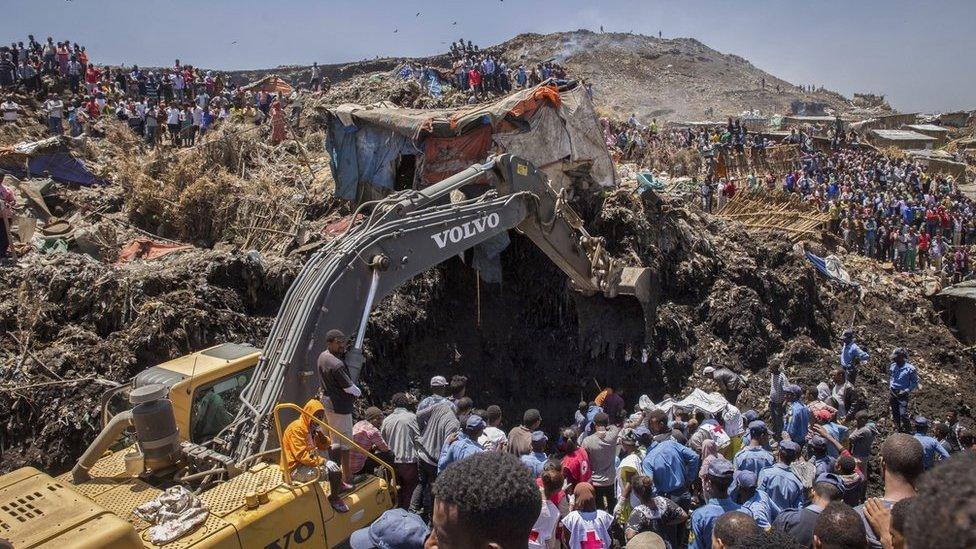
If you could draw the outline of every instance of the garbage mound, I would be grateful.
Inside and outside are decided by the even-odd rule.
[[[266,335],[279,303],[301,264],[297,262],[246,254],[193,250],[170,254],[151,262],[129,262],[115,266],[80,253],[32,254],[12,267],[2,269],[2,284],[7,290],[0,299],[0,326],[5,336],[0,339],[0,406],[9,411],[0,429],[3,471],[29,464],[57,471],[70,465],[100,429],[99,397],[114,382],[123,382],[144,368],[225,341],[260,342]]]

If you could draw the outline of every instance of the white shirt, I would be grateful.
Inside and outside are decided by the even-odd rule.
[[[181,110],[175,107],[171,107],[167,109],[167,124],[179,124],[180,120],[180,116]]]
[[[193,124],[197,126],[202,125],[203,109],[198,106],[193,109]]]
[[[486,451],[502,451],[505,443],[507,442],[507,437],[505,433],[496,427],[488,426],[484,430],[478,441]]]
[[[48,116],[51,118],[63,118],[63,105],[62,101],[55,99],[50,99],[44,103],[44,107],[48,112]]]
[[[725,422],[725,432],[731,437],[738,436],[744,433],[742,413],[739,409],[731,404],[728,404],[725,411],[723,413],[723,418]]]
[[[528,548],[541,549],[545,549],[549,546],[548,542],[554,538],[555,530],[560,518],[558,507],[550,501],[543,497],[541,507],[541,513],[532,528],[528,544]]]
[[[613,521],[612,516],[605,511],[599,510],[592,512],[582,512],[577,510],[570,513],[562,520],[562,524],[570,532],[569,549],[582,549],[582,542],[594,538],[599,539],[607,548],[611,547],[611,541],[609,529]]]

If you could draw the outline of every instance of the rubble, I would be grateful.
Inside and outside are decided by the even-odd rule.
[[[83,254],[65,253],[49,256],[33,254],[20,260],[16,266],[0,269],[1,284],[8,289],[0,299],[0,365],[0,406],[9,411],[0,430],[3,471],[29,463],[56,471],[68,466],[100,428],[99,399],[106,387],[96,379],[123,382],[145,367],[225,341],[262,343],[278,305],[301,264],[297,261],[197,250],[163,257],[151,262],[136,261],[114,266]],[[59,383],[17,389],[51,380]],[[57,378],[88,380],[67,384]]]

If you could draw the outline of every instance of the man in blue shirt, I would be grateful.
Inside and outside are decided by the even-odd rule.
[[[800,446],[792,441],[782,441],[777,452],[778,460],[772,467],[762,470],[758,476],[758,489],[766,493],[771,502],[770,513],[770,520],[774,520],[779,513],[786,509],[798,509],[804,504],[804,487],[801,481],[790,468],[790,464],[800,455]]]
[[[656,409],[649,417],[649,426],[655,438],[642,462],[642,469],[646,475],[653,477],[655,488],[658,494],[666,497],[670,497],[687,493],[688,487],[695,478],[700,464],[700,460],[696,452],[676,441],[667,434],[666,417],[664,413]]]
[[[652,477],[657,494],[671,499],[687,512],[691,504],[690,485],[697,476],[700,465],[700,458],[696,452],[674,440],[670,435],[666,414],[660,410],[653,410],[648,417],[648,426],[654,438],[642,462],[641,468],[645,475]],[[679,544],[683,544],[687,537],[686,527],[679,525],[677,537]]]
[[[532,452],[519,457],[522,462],[536,478],[541,476],[545,462],[547,461],[548,457],[545,451],[548,440],[547,435],[542,431],[533,431],[531,437]]]
[[[811,503],[802,509],[793,509],[782,512],[773,523],[773,527],[792,536],[801,547],[813,547],[814,528],[821,513],[831,502],[843,500],[844,486],[842,481],[836,474],[819,474],[813,485],[813,497]]]
[[[843,331],[843,345],[840,354],[840,363],[847,377],[847,381],[853,384],[856,379],[859,365],[867,361],[870,355],[859,347],[854,341],[854,332],[850,329]],[[874,235],[871,235],[872,240]]]
[[[835,459],[828,454],[828,444],[826,438],[819,436],[814,436],[809,439],[808,447],[813,459],[813,463],[815,467],[817,475],[825,474],[834,472],[834,467]]]
[[[927,435],[929,424],[928,420],[922,416],[916,416],[914,420],[915,430],[914,437],[921,443],[923,450],[923,459],[924,469],[928,470],[932,468],[936,461],[942,461],[948,459],[950,456],[949,452],[933,437]]]
[[[749,511],[758,526],[765,530],[771,526],[770,511],[771,503],[768,496],[763,492],[757,489],[758,476],[750,470],[737,470],[734,474],[734,486],[730,488],[730,496],[734,502],[742,506]]]
[[[892,362],[888,368],[890,376],[889,386],[890,390],[890,405],[893,424],[900,432],[909,432],[909,402],[911,394],[919,385],[919,378],[916,368],[911,364],[907,362],[908,353],[905,349],[899,347],[894,350],[891,355]]]
[[[800,386],[795,384],[791,384],[783,388],[786,408],[784,419],[784,431],[789,434],[790,440],[801,446],[805,445],[810,422],[810,412],[806,405],[799,400],[802,390]]]
[[[437,468],[438,475],[442,473],[448,466],[455,462],[460,461],[477,453],[484,452],[483,448],[477,441],[486,427],[485,421],[479,416],[472,414],[469,415],[461,432],[457,434],[453,441],[450,436],[442,449]]]
[[[824,428],[831,437],[842,445],[846,445],[849,434],[849,428],[834,421],[832,416],[830,419],[822,424]],[[833,460],[840,456],[840,451],[832,444],[826,444],[827,453]]]
[[[445,377],[437,375],[431,378],[430,383],[430,389],[432,394],[421,400],[417,407],[417,412],[418,414],[424,410],[442,401],[447,399],[446,395],[448,387],[448,383]]]
[[[757,476],[764,469],[773,465],[775,460],[771,452],[767,451],[764,447],[768,442],[769,433],[767,427],[763,421],[753,421],[748,424],[749,446],[741,450],[734,456],[733,461],[736,470],[741,471],[745,470],[753,473]]]
[[[688,545],[688,549],[712,549],[712,531],[715,521],[722,515],[728,512],[739,511],[750,513],[743,506],[733,501],[728,495],[728,490],[733,478],[733,467],[732,463],[722,458],[717,458],[709,462],[703,484],[703,490],[708,498],[706,504],[695,510],[691,518],[691,528],[695,539]]]

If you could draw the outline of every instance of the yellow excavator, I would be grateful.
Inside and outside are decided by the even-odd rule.
[[[282,427],[303,413],[300,406],[320,392],[315,358],[325,349],[325,333],[334,328],[355,335],[344,359],[355,382],[362,371],[364,331],[373,305],[419,272],[515,229],[534,241],[568,276],[573,289],[588,294],[635,296],[647,311],[652,302],[650,270],[623,266],[607,254],[603,240],[589,235],[565,199],[529,161],[501,154],[422,190],[406,190],[360,206],[351,219],[363,219],[310,257],[288,292],[263,349],[235,343],[226,343],[150,367],[125,384],[109,390],[101,401],[103,428],[69,472],[55,478],[28,466],[0,477],[0,536],[18,549],[38,547],[133,548],[154,547],[150,524],[132,511],[178,485],[195,494],[208,510],[204,521],[168,543],[164,547],[285,549],[347,546],[350,535],[396,504],[398,488],[393,468],[313,416],[310,420],[380,465],[341,495],[350,511],[337,514],[328,502],[329,482],[296,482],[280,465]]]

